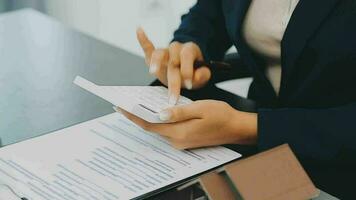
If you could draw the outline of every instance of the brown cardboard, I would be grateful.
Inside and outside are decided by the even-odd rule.
[[[210,200],[234,200],[235,198],[233,193],[225,179],[220,175],[216,172],[211,172],[201,176],[199,179],[199,181],[201,185],[209,199]]]
[[[239,161],[230,164],[224,167],[228,175],[242,197],[246,200],[302,200],[311,198],[317,196],[318,191],[300,164],[288,145],[283,145],[273,149]]]

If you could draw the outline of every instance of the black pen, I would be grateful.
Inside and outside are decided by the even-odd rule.
[[[215,61],[207,61],[209,62],[201,61],[195,61],[194,64],[194,69],[195,69],[205,66],[209,68],[209,69],[216,70],[228,70],[232,69],[232,68],[231,64],[225,62]]]

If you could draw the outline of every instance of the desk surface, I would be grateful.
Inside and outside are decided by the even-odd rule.
[[[148,75],[143,59],[118,48],[97,40],[73,30],[46,16],[33,10],[27,9],[0,15],[0,137],[4,145],[10,144],[47,133],[113,112],[110,104],[72,84],[74,77],[80,75],[101,84],[114,85],[146,85],[154,79]],[[167,191],[167,197],[163,194],[162,199],[166,199],[165,197],[181,199],[174,191]],[[323,196],[323,199],[330,199]]]
[[[110,104],[86,92],[73,84],[72,81],[77,74],[101,84],[114,85],[146,85],[154,79],[148,75],[143,59],[120,49],[80,33],[34,10],[27,9],[0,15],[0,121],[0,137],[5,145],[40,135],[65,127],[113,112]]]

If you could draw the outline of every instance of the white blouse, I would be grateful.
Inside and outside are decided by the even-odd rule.
[[[279,94],[281,77],[281,42],[288,23],[296,6],[300,0],[252,0],[244,21],[242,33],[247,43],[251,49],[264,58],[267,64],[266,76],[270,81],[277,95]]]

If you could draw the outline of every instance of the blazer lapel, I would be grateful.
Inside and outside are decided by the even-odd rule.
[[[319,26],[336,5],[339,0],[300,0],[291,18],[284,35],[281,46],[282,58],[282,78],[280,96],[284,94],[288,85],[288,81],[292,73],[296,63],[295,63],[299,56],[303,50],[308,40],[319,27]]]
[[[228,20],[231,20],[226,24],[230,24],[234,26],[233,29],[233,35],[237,37],[238,41],[242,39],[241,32],[242,25],[249,6],[251,2],[251,0],[237,0],[237,3],[231,2],[231,6],[234,6],[233,13],[237,14],[234,16],[236,17],[229,17]],[[234,1],[236,0],[231,0]]]

